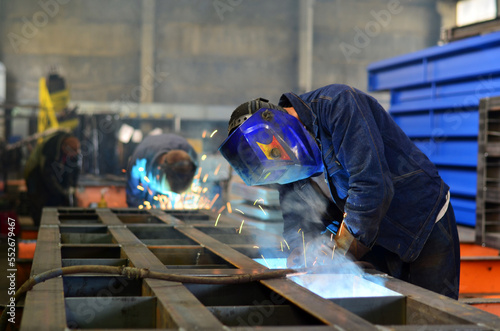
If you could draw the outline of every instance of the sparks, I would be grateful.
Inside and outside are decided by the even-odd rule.
[[[221,164],[219,164],[216,168],[214,172],[214,175],[217,175],[220,170],[221,166]]]
[[[237,211],[241,213],[242,214],[244,214],[244,212],[239,209],[236,209],[235,207],[235,211]]]
[[[221,213],[226,207],[227,206],[222,206],[217,212],[217,213]]]
[[[260,201],[264,202],[264,199],[263,198],[259,198],[256,200],[255,201],[253,204],[253,205],[257,205],[255,204]]]
[[[197,172],[193,178],[195,179],[199,179],[201,175],[202,169],[202,167],[199,167]]]
[[[214,197],[210,203],[209,208],[210,209],[211,209],[216,201],[219,197],[219,193],[217,193]]]
[[[138,170],[139,171],[141,172],[145,170],[144,169],[143,167],[139,167]]]
[[[332,249],[332,255],[331,257],[333,260],[335,249],[336,246],[334,245]]]
[[[138,207],[139,209],[143,209],[145,207],[143,205],[139,205]]]
[[[283,253],[283,242],[281,241],[280,240],[281,250]]]
[[[330,241],[333,241],[333,233],[331,233],[331,236]]]
[[[226,202],[228,203],[225,205],[227,205],[228,213],[232,213],[232,210],[230,202]]]
[[[141,191],[144,191],[144,188],[140,185],[138,185],[137,188],[138,189]]]
[[[201,193],[203,194],[207,192],[208,190],[208,188],[206,187],[204,188],[203,189]]]
[[[206,138],[207,132],[205,129],[202,134],[202,138]]]
[[[261,248],[259,246],[255,245],[254,244],[253,248]]]
[[[269,269],[271,269],[269,265],[263,255],[261,253],[261,256]]]
[[[121,169],[122,173],[126,173],[126,169],[122,169],[122,171]]]
[[[205,153],[201,158],[202,162],[203,161],[207,158],[207,156]]]
[[[301,229],[300,227],[297,232],[298,233],[300,233]]]
[[[305,240],[304,236],[304,232],[302,232],[303,245],[304,257],[304,266],[307,267],[306,252]]]
[[[203,183],[207,182],[208,176],[208,174],[205,174],[205,175],[202,181],[203,181]]]
[[[144,180],[148,183],[150,183],[150,181],[148,177],[146,176],[144,176]]]
[[[244,220],[242,220],[239,230],[239,232],[237,233],[241,234],[242,229],[244,222]]]
[[[154,196],[153,198],[156,202],[157,201],[159,200],[158,196]]]
[[[284,238],[283,242],[284,241],[288,249],[289,251],[290,249],[290,248],[286,240]]]
[[[259,207],[262,211],[264,214],[264,215],[268,215],[267,214],[264,210],[260,204]]]
[[[218,223],[219,219],[221,215],[220,213],[217,218],[214,226],[216,227]]]
[[[217,133],[218,130],[215,130],[211,133],[210,138],[212,138],[213,137],[215,133]]]

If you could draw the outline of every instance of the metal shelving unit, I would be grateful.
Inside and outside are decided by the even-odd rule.
[[[477,184],[476,217],[476,243],[500,249],[500,97],[482,99],[479,108],[478,160],[477,164],[478,174]]]

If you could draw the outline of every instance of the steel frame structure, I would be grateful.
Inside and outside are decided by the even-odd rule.
[[[151,279],[129,279],[121,276],[88,274],[57,277],[39,284],[26,294],[20,330],[63,330],[82,328],[97,330],[111,328],[123,330],[138,329],[215,330],[377,330],[465,330],[500,330],[500,317],[374,271],[370,275],[385,280],[385,287],[397,293],[397,297],[325,299],[288,279],[281,278],[236,285],[219,285],[191,284]],[[270,270],[253,259],[260,257],[280,257],[285,255],[279,248],[280,238],[221,215],[206,210],[174,211],[122,209],[45,208],[43,214],[31,274],[36,275],[52,269],[73,265],[125,265],[157,271],[188,275],[218,276],[265,272]]]

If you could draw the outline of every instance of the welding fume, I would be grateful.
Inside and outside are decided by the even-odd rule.
[[[361,263],[368,263],[378,270],[394,277],[452,298],[457,299],[459,290],[460,252],[457,228],[448,186],[441,178],[436,167],[422,151],[410,140],[376,99],[353,87],[334,83],[300,95],[292,92],[283,94],[276,105],[261,97],[239,105],[230,116],[228,138],[218,147],[221,153],[247,185],[264,185],[278,189],[284,223],[283,236],[289,245],[291,253],[287,261],[288,267],[313,267],[331,264],[339,254]]]

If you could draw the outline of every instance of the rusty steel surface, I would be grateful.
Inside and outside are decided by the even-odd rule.
[[[341,278],[349,279],[348,289],[353,288],[353,295],[334,298],[318,291],[301,286],[290,278],[279,278],[241,284],[203,284],[183,283],[153,279],[136,279],[118,275],[92,274],[64,275],[37,285],[26,295],[20,330],[114,329],[121,330],[163,329],[168,330],[379,330],[500,330],[500,318],[462,302],[456,301],[374,271],[360,275],[335,273],[335,277],[322,274],[304,278],[324,278],[337,284]],[[129,266],[180,275],[217,277],[270,271],[267,267],[255,260],[262,258],[284,258],[287,254],[282,251],[281,238],[245,224],[230,217],[205,210],[159,210],[115,209],[47,208],[43,213],[31,274],[36,275],[54,268],[79,265]],[[372,296],[356,293],[360,283],[377,286],[384,285],[384,293]]]

